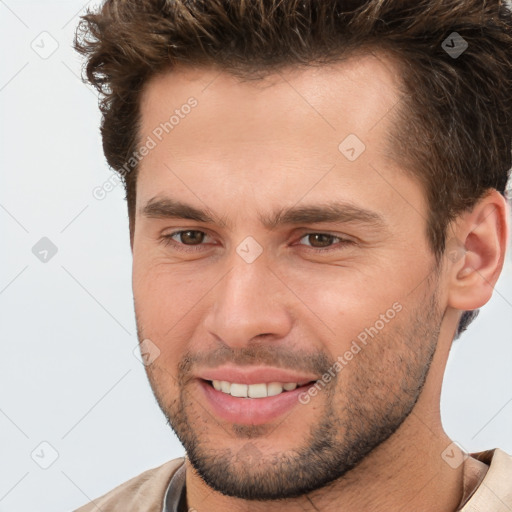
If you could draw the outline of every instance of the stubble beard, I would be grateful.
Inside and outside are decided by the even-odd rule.
[[[207,485],[225,495],[247,500],[273,500],[299,497],[321,488],[342,477],[361,462],[368,454],[391,436],[402,424],[412,411],[422,391],[436,348],[443,314],[438,310],[437,297],[433,292],[426,309],[420,301],[416,311],[408,315],[408,324],[387,325],[313,400],[324,400],[323,413],[315,413],[316,421],[307,428],[303,442],[294,449],[280,451],[277,445],[273,451],[261,447],[271,443],[273,432],[291,425],[286,417],[280,425],[264,426],[239,425],[223,426],[198,405],[195,397],[187,389],[187,374],[194,359],[189,353],[180,364],[180,372],[178,377],[179,397],[173,400],[166,399],[164,391],[165,374],[148,368],[148,377],[156,398],[169,424],[185,447],[189,461]],[[332,366],[325,354],[314,354],[306,359],[300,356],[293,368],[315,365],[319,375]],[[219,442],[211,442],[210,429],[216,430],[216,440],[220,434],[226,438],[224,446],[218,447]],[[255,359],[249,348],[237,352],[238,360]],[[260,351],[263,360],[275,360],[275,354]],[[294,410],[293,421],[299,421],[303,414]]]

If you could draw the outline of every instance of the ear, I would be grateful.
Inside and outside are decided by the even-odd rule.
[[[474,310],[484,305],[491,298],[494,286],[502,270],[508,239],[508,230],[509,208],[505,199],[497,190],[493,189],[476,204],[471,211],[462,213],[449,228],[445,253],[447,257],[449,282],[448,297],[448,305],[460,310]]]

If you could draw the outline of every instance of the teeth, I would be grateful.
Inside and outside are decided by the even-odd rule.
[[[279,394],[283,391],[283,387],[281,383],[275,382],[268,384],[267,393],[268,391],[268,396],[274,396]]]
[[[248,385],[242,384],[232,383],[231,385],[230,394],[235,397],[247,397],[248,395]]]
[[[275,396],[285,391],[292,391],[298,387],[298,383],[286,383],[274,382],[267,384],[266,383],[250,384],[231,383],[227,381],[212,380],[212,384],[215,389],[231,395],[235,397],[252,398],[262,398]]]
[[[268,396],[267,391],[267,385],[263,383],[259,384],[248,385],[248,396],[251,398],[263,398]]]

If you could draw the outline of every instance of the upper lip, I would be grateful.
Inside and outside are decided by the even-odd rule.
[[[278,382],[285,383],[297,383],[301,385],[318,379],[319,378],[311,374],[303,373],[298,373],[297,371],[271,367],[259,366],[230,366],[226,365],[217,368],[207,369],[197,372],[197,377],[204,380],[213,381],[211,380],[226,381],[232,383],[237,383],[250,385],[251,384]]]

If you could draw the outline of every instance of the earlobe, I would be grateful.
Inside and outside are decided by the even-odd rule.
[[[449,305],[460,310],[473,310],[481,307],[491,298],[494,286],[502,270],[507,243],[508,223],[508,206],[503,196],[497,190],[492,190],[474,206],[473,210],[461,214],[452,227],[453,237],[448,240],[446,251],[450,285],[449,294]]]

